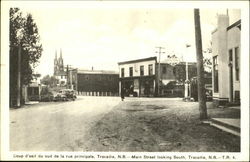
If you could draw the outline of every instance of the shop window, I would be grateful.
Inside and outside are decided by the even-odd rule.
[[[144,66],[140,66],[140,75],[143,76],[144,74]]]
[[[239,68],[240,70],[239,65],[239,49],[237,46],[235,49],[235,74],[236,76],[235,77],[236,81],[239,81]]]
[[[133,67],[130,67],[129,70],[129,76],[132,77],[133,75]]]
[[[153,65],[151,64],[149,65],[148,66],[148,73],[149,75],[153,75]]]
[[[219,90],[218,81],[219,83],[218,76],[218,56],[214,56],[213,59],[213,63],[214,77],[214,92],[218,92]]]

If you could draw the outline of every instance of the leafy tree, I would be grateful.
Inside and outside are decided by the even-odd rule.
[[[179,82],[184,82],[186,79],[186,67],[184,62],[176,63],[171,64],[174,66],[174,74],[176,78]],[[211,57],[204,57],[203,59],[204,73],[207,75],[211,75],[212,69],[212,62]],[[194,65],[190,65],[188,66],[188,70],[189,80],[193,77],[197,76],[197,68],[195,64]],[[205,54],[211,55],[212,51],[211,47],[202,52]],[[168,59],[177,59],[178,57],[174,54],[172,55],[167,55]]]
[[[203,61],[204,71],[210,73],[212,72],[212,57],[203,57]],[[204,54],[207,54],[212,55],[212,49],[211,48],[207,48],[206,51],[203,51]]]
[[[47,75],[45,76],[41,79],[41,83],[48,86],[53,87],[57,85],[58,81],[58,79],[57,79],[53,76],[49,77],[51,76]]]
[[[28,85],[34,77],[33,72],[34,69],[37,65],[41,56],[43,48],[40,42],[40,38],[37,26],[33,19],[31,14],[23,15],[19,8],[10,8],[9,13],[9,41],[10,45],[9,54],[10,76],[9,74],[10,84],[10,98],[11,100],[15,98],[17,86],[17,82],[18,52],[18,46],[21,45],[21,85]]]
[[[176,65],[175,64],[173,71],[173,72],[175,76],[178,81],[183,82],[186,80],[186,67],[185,63],[180,63]],[[189,80],[193,77],[197,76],[197,69],[196,64],[192,64],[194,65],[189,65],[188,68],[188,76]]]

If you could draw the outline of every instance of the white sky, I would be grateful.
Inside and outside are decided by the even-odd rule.
[[[175,53],[178,57],[186,52],[185,44],[192,44],[188,51],[188,59],[185,57],[188,61],[196,61],[195,55],[195,41],[193,8],[152,8],[149,6],[141,8],[127,7],[118,8],[104,7],[96,7],[76,6],[72,5],[68,6],[63,5],[61,6],[56,2],[46,7],[40,6],[32,6],[26,5],[19,8],[23,11],[31,13],[37,24],[44,50],[40,60],[40,64],[35,70],[43,75],[49,74],[53,74],[53,63],[56,49],[59,57],[60,48],[62,48],[64,63],[77,68],[91,69],[92,65],[94,69],[111,70],[118,71],[118,62],[155,56],[159,56],[155,52],[157,46],[165,47],[166,54],[161,56],[161,60],[166,59],[166,55]],[[217,20],[215,14],[226,14],[226,8],[219,9],[200,9],[202,33],[203,49],[210,47],[211,33],[216,27]],[[240,17],[240,10],[229,9],[230,23],[237,21]]]

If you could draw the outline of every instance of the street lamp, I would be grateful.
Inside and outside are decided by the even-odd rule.
[[[185,97],[184,95],[185,99],[189,99],[190,98],[190,94],[189,89],[190,83],[188,82],[190,82],[188,78],[188,62],[186,59],[186,71],[185,69],[186,73],[185,88]],[[188,48],[188,47],[192,47],[190,46],[192,45],[186,44],[186,54],[187,56]]]

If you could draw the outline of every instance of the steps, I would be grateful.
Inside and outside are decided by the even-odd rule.
[[[240,137],[240,119],[224,118],[212,118],[209,123],[211,126],[215,127],[224,131]]]

